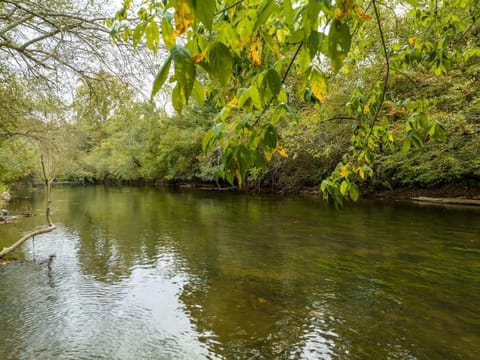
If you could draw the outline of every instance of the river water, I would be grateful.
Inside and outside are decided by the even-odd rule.
[[[337,212],[317,199],[216,192],[177,191],[116,187],[59,187],[53,189],[53,218],[59,229],[29,241],[12,255],[20,261],[0,267],[0,359],[480,359],[480,208],[449,208],[411,204],[362,203]],[[33,212],[35,216],[0,227],[0,247],[10,244],[22,234],[43,223],[43,192],[35,192],[30,199],[21,199],[11,204],[11,212]],[[49,255],[56,255],[49,264]]]

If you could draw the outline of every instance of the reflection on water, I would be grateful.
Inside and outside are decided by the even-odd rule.
[[[21,262],[0,268],[0,359],[87,359],[96,358],[119,359],[387,359],[477,359],[480,352],[480,211],[408,205],[364,204],[337,212],[316,200],[203,192],[173,192],[134,188],[60,187],[55,190],[53,209],[58,230],[30,241],[14,254]],[[25,231],[42,224],[42,193],[37,193],[32,200],[14,204],[20,213],[23,206],[31,206],[36,216],[0,228],[0,247],[9,243]],[[53,254],[57,255],[48,267],[48,257]]]

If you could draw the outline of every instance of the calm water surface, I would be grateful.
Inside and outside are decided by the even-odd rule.
[[[480,209],[430,207],[411,204],[362,204],[339,211],[332,210],[316,199],[274,197],[229,193],[155,190],[134,188],[58,187],[54,190],[53,215],[58,229],[28,242],[12,255],[21,261],[0,267],[0,359],[480,359]],[[0,247],[9,244],[23,233],[43,223],[43,193],[37,192],[32,199],[18,200],[10,205],[12,212],[32,211],[38,215],[13,224],[0,226]],[[49,266],[48,257],[52,254],[57,255]]]

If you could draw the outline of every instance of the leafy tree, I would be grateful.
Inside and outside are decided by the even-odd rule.
[[[118,41],[131,39],[135,47],[143,41],[154,53],[164,46],[170,53],[153,83],[153,96],[168,79],[173,83],[172,102],[177,112],[185,107],[193,96],[202,105],[206,99],[219,107],[215,123],[203,140],[204,150],[219,147],[223,153],[221,173],[227,180],[240,186],[252,167],[264,169],[274,154],[287,155],[281,144],[279,125],[292,112],[291,103],[292,93],[323,103],[328,102],[328,88],[334,77],[348,78],[348,74],[362,73],[365,68],[378,69],[349,89],[349,100],[345,105],[346,115],[354,121],[351,148],[329,178],[322,183],[323,194],[339,203],[346,197],[357,200],[359,193],[356,183],[372,175],[372,165],[377,151],[393,147],[394,139],[388,123],[385,100],[408,110],[404,148],[419,147],[430,138],[445,139],[445,127],[428,118],[428,104],[419,100],[395,99],[388,93],[392,72],[406,73],[413,68],[437,75],[445,73],[455,66],[479,55],[478,30],[480,11],[477,0],[431,1],[397,1],[386,4],[375,1],[355,1],[347,0],[327,1],[311,0],[278,2],[266,0],[215,1],[175,0],[162,2],[145,0],[138,4],[125,0],[123,6],[109,22],[114,36]],[[400,17],[402,29],[395,26]]]
[[[9,150],[12,145],[26,143],[43,148],[47,147],[53,149],[55,153],[64,145],[56,132],[66,116],[65,104],[68,100],[68,85],[72,84],[78,75],[90,76],[93,67],[104,59],[103,54],[104,45],[110,43],[108,31],[103,22],[102,8],[83,1],[77,2],[68,0],[54,1],[33,1],[1,0],[0,5],[0,105],[0,152],[6,156],[2,162],[3,178],[7,181],[17,180],[19,173]],[[20,173],[27,177],[30,172],[23,169]],[[25,166],[29,167],[32,161],[25,161]],[[40,152],[36,151],[29,155],[34,155]]]

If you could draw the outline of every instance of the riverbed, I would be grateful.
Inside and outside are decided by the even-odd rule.
[[[204,191],[92,186],[56,186],[53,192],[52,215],[58,229],[29,241],[9,257],[18,261],[0,267],[0,359],[400,359],[478,359],[480,355],[480,208],[428,206],[411,203],[363,202],[338,211],[318,199]],[[29,212],[35,215],[0,227],[0,247],[7,246],[24,233],[43,224],[44,193],[38,191],[11,203],[11,214]]]

